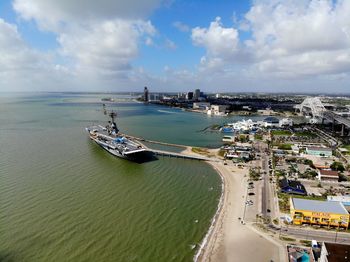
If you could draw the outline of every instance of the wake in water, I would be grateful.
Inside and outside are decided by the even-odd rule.
[[[168,111],[164,110],[157,110],[158,112],[172,114],[177,114],[177,112]]]

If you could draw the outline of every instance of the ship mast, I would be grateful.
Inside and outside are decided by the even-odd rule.
[[[104,114],[109,116],[111,119],[111,121],[109,121],[111,126],[112,130],[115,131],[115,134],[118,134],[119,130],[117,127],[116,123],[115,122],[115,118],[117,117],[117,113],[115,111],[111,110],[110,111],[106,110],[106,106],[107,105],[103,104],[103,108]]]

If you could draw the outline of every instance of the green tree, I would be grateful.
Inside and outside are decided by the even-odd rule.
[[[340,162],[335,161],[330,165],[332,166],[330,166],[332,170],[343,172],[345,169],[342,163]]]

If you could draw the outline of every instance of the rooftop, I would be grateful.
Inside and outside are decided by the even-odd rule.
[[[307,150],[320,151],[328,151],[326,152],[331,151],[333,150],[329,148],[319,147],[307,147]]]
[[[349,261],[350,255],[350,245],[339,244],[333,243],[324,243],[325,246],[328,254],[327,257],[327,261],[332,262],[336,262]]]
[[[349,214],[341,202],[331,201],[327,201],[309,200],[297,198],[292,198],[293,205],[296,210],[305,210],[318,212],[333,213],[340,214],[344,214],[348,215]]]
[[[275,117],[268,117],[266,118],[262,121],[269,123],[279,123],[279,119]]]
[[[321,176],[327,176],[338,177],[339,175],[337,171],[329,170],[325,170],[321,169],[320,172]]]

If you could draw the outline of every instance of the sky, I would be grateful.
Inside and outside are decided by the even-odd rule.
[[[0,0],[0,92],[41,91],[98,91],[109,92],[142,91],[144,86],[148,86],[151,92],[185,92],[199,88],[206,92],[267,92],[350,93],[350,0],[219,0],[83,0]]]

